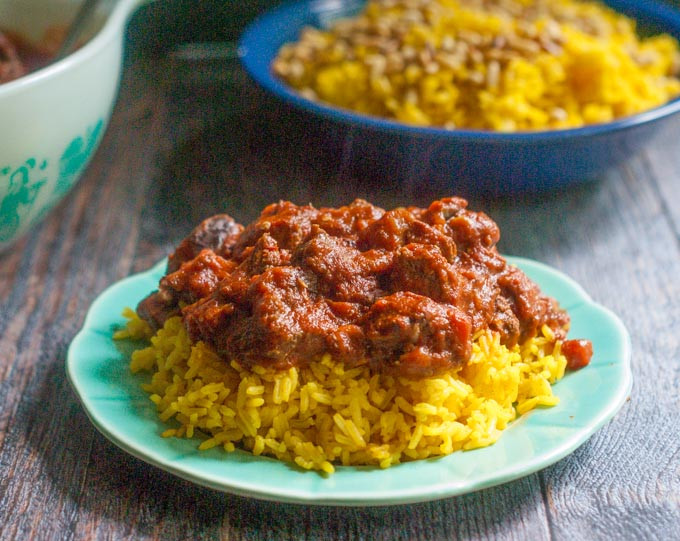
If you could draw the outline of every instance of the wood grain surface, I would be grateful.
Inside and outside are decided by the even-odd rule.
[[[247,223],[264,205],[277,199],[336,206],[359,196],[386,207],[404,204],[424,205],[451,190],[358,178],[342,149],[348,134],[300,116],[258,93],[225,50],[212,49],[210,56],[188,45],[164,57],[128,62],[115,113],[99,150],[79,185],[47,219],[0,258],[0,539],[224,539],[228,540],[349,539],[385,540],[440,539],[576,540],[581,539],[677,539],[680,525],[680,152],[676,136],[591,184],[560,192],[498,200],[473,199],[471,207],[487,211],[502,227],[501,251],[540,260],[573,276],[595,299],[619,314],[632,334],[634,386],[630,399],[616,417],[569,457],[541,472],[508,484],[459,497],[415,505],[378,508],[307,507],[258,501],[201,488],[147,465],[115,447],[94,429],[66,380],[64,365],[68,344],[82,324],[89,304],[106,286],[161,259],[203,217],[222,210]]]

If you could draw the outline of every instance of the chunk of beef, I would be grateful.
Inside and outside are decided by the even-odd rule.
[[[298,266],[312,276],[311,282],[318,293],[333,300],[348,302],[355,302],[370,305],[381,293],[378,286],[378,279],[374,270],[376,257],[365,259],[351,240],[340,237],[331,236],[318,226],[314,225],[306,241],[298,245],[293,255],[292,261],[293,265]]]
[[[500,231],[496,223],[488,216],[482,212],[473,212],[466,210],[462,210],[446,221],[446,229],[460,251],[468,251],[476,249],[489,249],[495,247],[500,238]]]
[[[290,262],[291,255],[289,250],[282,250],[274,238],[268,233],[264,233],[253,246],[248,258],[242,264],[243,269],[250,275],[260,274],[270,267],[286,265]]]
[[[172,255],[168,256],[168,273],[178,270],[181,264],[195,258],[203,249],[208,249],[225,258],[229,258],[231,249],[243,230],[242,226],[238,224],[228,214],[220,214],[209,218],[200,223],[179,245]]]
[[[408,292],[399,292],[380,299],[374,304],[363,319],[371,367],[381,372],[392,373],[408,377],[421,377],[430,376],[462,364],[471,354],[471,324],[466,314],[449,304],[438,303],[427,297]]]
[[[538,286],[527,277],[519,268],[508,265],[498,279],[498,283],[504,295],[512,307],[513,312],[519,321],[519,334],[515,340],[505,340],[510,346],[538,335],[542,326],[546,325],[552,329],[558,339],[565,338],[569,323],[569,315],[557,305],[555,300],[542,294]]]
[[[183,308],[183,319],[192,340],[202,340],[212,346],[228,359],[235,359],[247,366],[262,364],[279,368],[297,365],[306,365],[326,352],[326,337],[339,327],[339,320],[324,300],[310,292],[302,270],[291,267],[271,267],[254,279],[241,306],[226,313],[220,311],[219,291],[208,300]]]
[[[319,211],[311,206],[297,206],[289,202],[283,201],[265,208],[258,219],[246,227],[233,247],[233,257],[240,261],[246,260],[252,248],[263,234],[267,233],[275,239],[280,249],[292,250],[305,239],[311,230],[312,221],[317,218]]]
[[[359,235],[358,242],[358,246],[361,250],[376,249],[390,251],[394,251],[407,243],[406,235],[412,225],[416,220],[412,213],[407,210],[402,208],[398,208],[384,213],[381,217],[368,225]]]
[[[349,205],[337,208],[326,208],[320,209],[318,216],[314,222],[330,235],[343,238],[355,240],[368,226],[380,218],[386,212],[362,199],[357,199]]]
[[[451,218],[457,216],[467,208],[468,202],[464,199],[457,197],[452,197],[448,198],[444,198],[440,200],[432,202],[427,209],[415,209],[414,212],[419,212],[419,218],[429,224],[436,226],[442,226]]]
[[[216,289],[218,285],[235,267],[234,263],[219,256],[210,250],[204,249],[195,258],[183,263],[176,271],[165,275],[160,281],[159,290],[153,293],[141,301],[137,307],[137,311],[140,317],[146,321],[155,329],[160,328],[168,318],[179,314],[180,304],[190,304],[208,296]]]
[[[409,244],[397,250],[386,287],[391,294],[400,291],[407,291],[426,296],[440,302],[455,304],[464,289],[460,276],[453,265],[449,264],[447,260],[436,245],[417,244]]]

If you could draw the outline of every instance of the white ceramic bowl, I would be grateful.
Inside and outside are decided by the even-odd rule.
[[[77,181],[97,147],[108,123],[118,90],[121,68],[124,30],[129,17],[145,0],[102,0],[86,35],[90,36],[85,45],[63,59],[11,82],[0,85],[0,251],[6,248],[32,225],[40,221]],[[0,0],[0,28],[17,33],[30,42],[38,42],[49,27],[68,25],[80,5],[80,0]]]

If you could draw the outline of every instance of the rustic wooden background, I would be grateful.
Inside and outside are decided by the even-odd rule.
[[[337,539],[403,540],[420,539],[677,539],[680,526],[680,156],[676,136],[591,184],[560,192],[498,200],[473,200],[473,208],[486,210],[502,226],[502,252],[541,260],[566,272],[583,285],[597,301],[619,314],[632,334],[634,385],[631,398],[617,416],[574,453],[542,472],[505,485],[456,498],[415,505],[378,508],[307,507],[257,501],[200,488],[147,465],[116,448],[92,427],[66,379],[64,365],[68,344],[81,325],[90,303],[106,286],[157,261],[203,217],[222,210],[249,222],[264,204],[280,198],[319,205],[338,205],[362,196],[379,205],[422,204],[451,193],[448,189],[361,181],[340,158],[343,140],[333,129],[296,114],[261,95],[242,72],[228,47],[172,46],[154,47],[130,47],[118,105],[102,144],[81,183],[45,221],[0,258],[0,539],[230,539],[238,540]],[[140,43],[140,22],[131,31],[131,43]]]

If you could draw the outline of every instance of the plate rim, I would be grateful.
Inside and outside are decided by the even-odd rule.
[[[323,505],[354,506],[361,505],[380,506],[421,502],[456,496],[502,484],[530,475],[555,463],[576,450],[615,415],[630,395],[632,384],[631,356],[632,350],[630,335],[619,318],[607,308],[595,302],[579,284],[565,274],[549,266],[527,258],[505,256],[508,262],[517,265],[528,273],[545,274],[558,280],[558,284],[567,286],[578,302],[572,305],[571,312],[581,306],[596,310],[612,324],[618,338],[617,344],[621,351],[621,359],[617,359],[622,369],[622,377],[615,394],[595,416],[591,422],[572,431],[560,444],[534,458],[506,466],[494,475],[490,474],[455,485],[442,483],[433,490],[415,489],[409,486],[393,492],[387,497],[380,489],[374,494],[346,492],[335,494],[331,491],[300,490],[295,487],[264,485],[260,482],[246,483],[241,479],[237,480],[220,478],[216,479],[159,455],[154,448],[153,442],[160,444],[160,434],[152,434],[141,448],[138,441],[131,441],[104,420],[81,384],[78,374],[80,350],[84,341],[95,333],[97,339],[106,340],[102,334],[94,331],[102,325],[98,320],[102,306],[118,293],[137,283],[152,281],[152,289],[164,271],[165,259],[145,271],[131,275],[107,287],[91,304],[82,326],[69,346],[66,362],[67,376],[90,421],[100,433],[124,451],[147,463],[193,483],[231,494],[278,502]],[[369,467],[339,467],[340,472],[346,468],[354,473],[364,471],[398,473],[398,469],[412,467],[422,461],[401,463],[386,470]],[[122,321],[120,313],[127,304],[120,295],[118,313],[107,314],[109,328]],[[321,474],[314,472],[299,472],[291,468],[296,475],[314,475],[323,478]],[[478,450],[491,449],[502,444],[504,435],[512,428],[512,424],[495,445]],[[257,461],[262,460],[276,464],[285,464],[268,457],[257,457]],[[428,461],[444,461],[457,453]],[[526,417],[521,416],[513,424]],[[464,451],[471,454],[477,450]],[[161,422],[155,417],[154,423]]]

